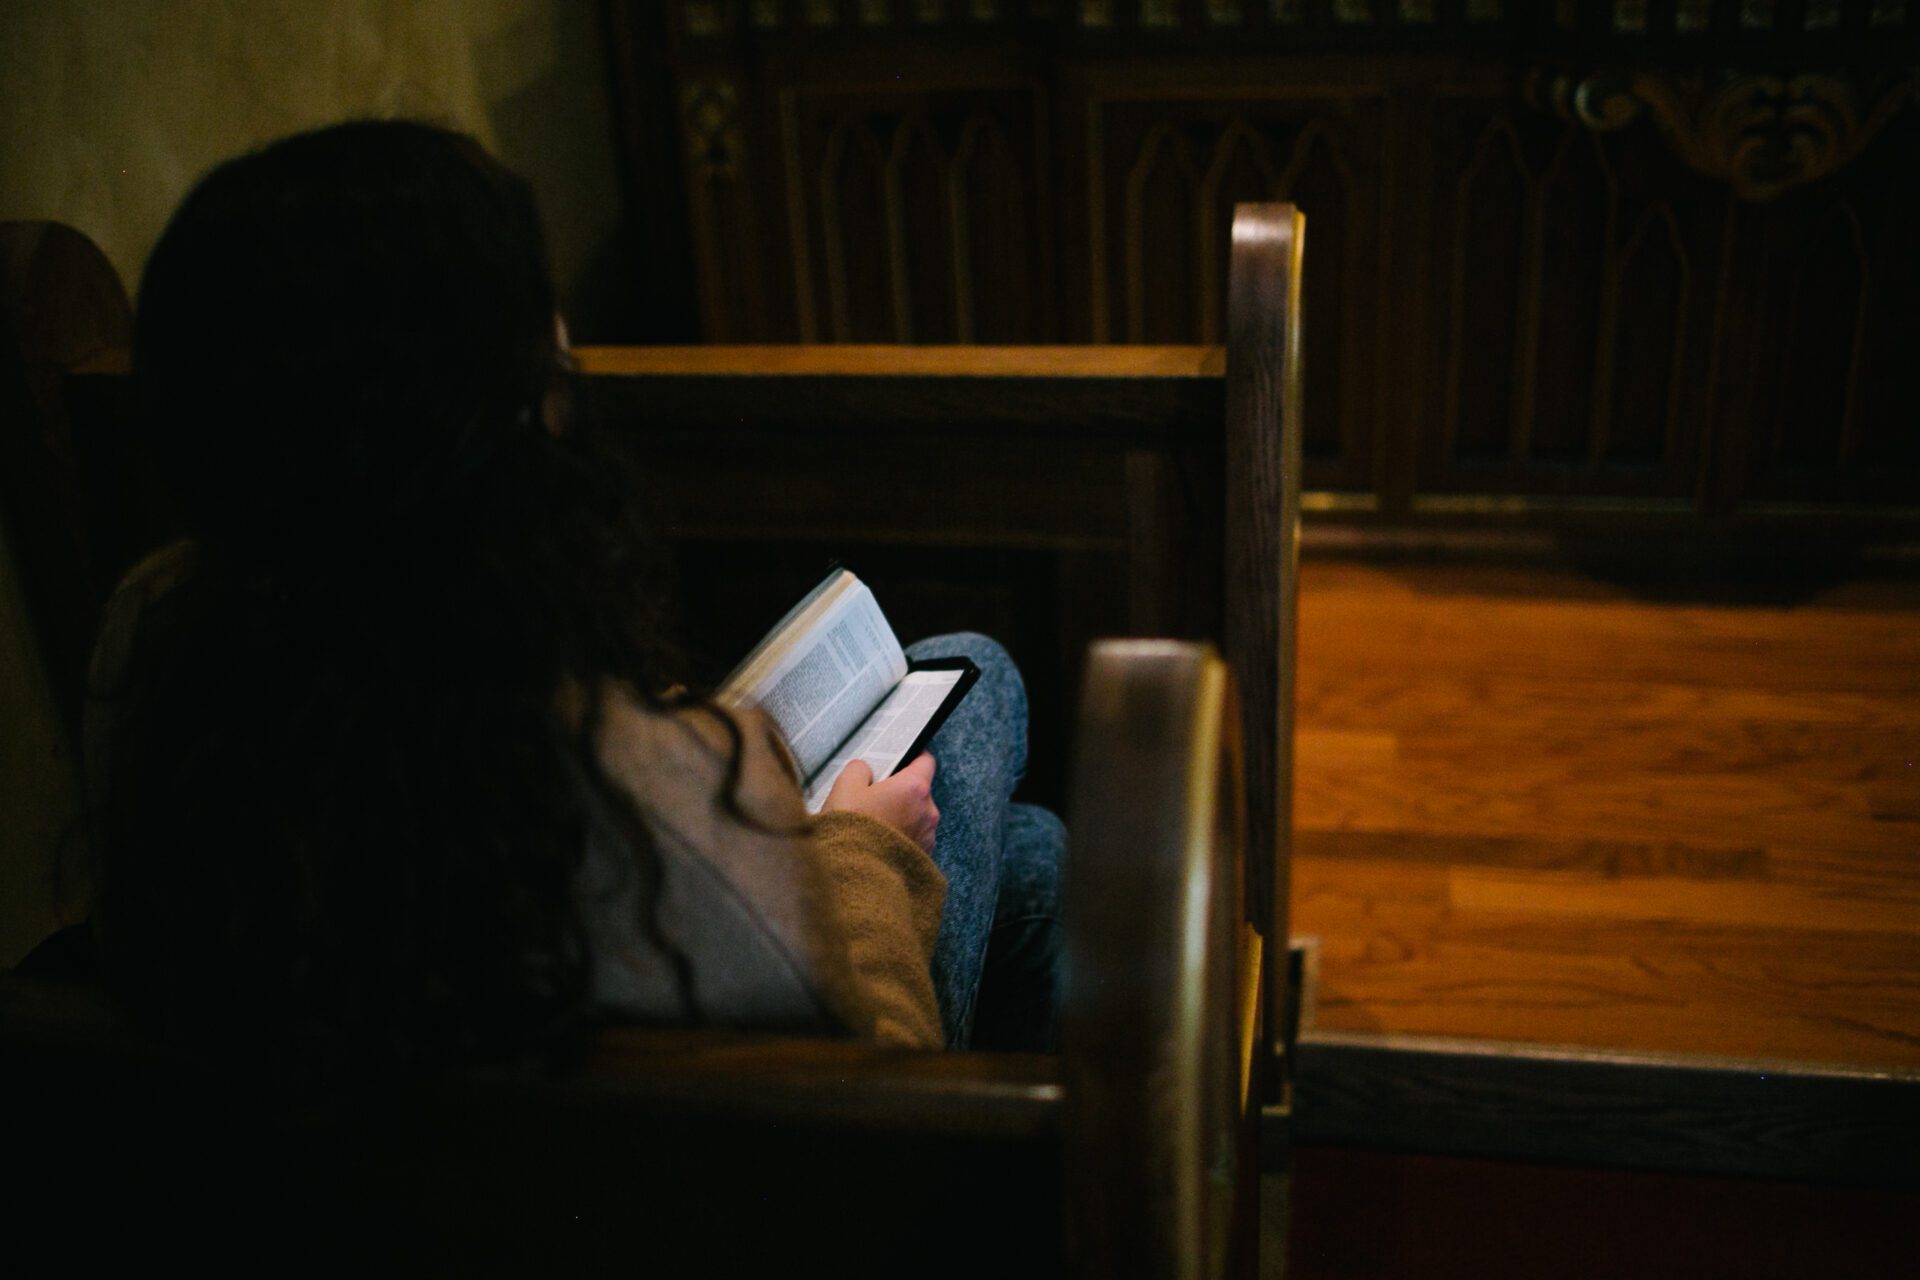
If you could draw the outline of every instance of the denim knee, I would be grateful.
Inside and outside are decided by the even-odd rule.
[[[963,656],[971,659],[982,672],[981,681],[1007,685],[1018,691],[1024,700],[1024,686],[1017,667],[1002,645],[991,637],[977,632],[963,631],[932,636],[917,641],[905,648],[909,658],[922,658]]]
[[[1062,865],[1069,838],[1064,822],[1052,811],[1036,805],[1017,803],[1009,804],[997,915],[1003,920],[1059,916],[1062,896]]]
[[[956,632],[928,637],[905,647],[910,659],[965,656],[980,669],[980,677],[955,715],[965,717],[977,723],[992,726],[991,735],[999,738],[1010,753],[1013,780],[1024,777],[1027,759],[1028,705],[1022,674],[1003,646],[991,637],[975,632]]]

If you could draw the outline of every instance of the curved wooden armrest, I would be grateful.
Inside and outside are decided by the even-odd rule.
[[[824,1125],[868,1132],[994,1140],[1052,1139],[1057,1133],[1061,1092],[1057,1059],[1040,1054],[931,1052],[883,1047],[851,1040],[695,1029],[614,1029],[602,1036],[578,1082],[582,1089],[645,1107],[779,1125]]]
[[[1224,1268],[1237,1184],[1241,1135],[1236,873],[1241,841],[1237,711],[1227,670],[1210,646],[1166,641],[1108,641],[1092,650],[1082,697],[1070,814],[1072,841],[1066,891],[1069,980],[1062,1025],[1068,1247],[1081,1274],[1212,1276]]]

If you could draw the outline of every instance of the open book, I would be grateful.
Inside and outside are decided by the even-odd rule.
[[[717,700],[728,707],[757,706],[776,723],[803,780],[808,811],[818,813],[839,773],[854,759],[866,760],[876,779],[885,778],[916,757],[979,675],[978,668],[964,657],[909,662],[869,589],[854,574],[840,569],[827,577],[782,618],[718,689]]]

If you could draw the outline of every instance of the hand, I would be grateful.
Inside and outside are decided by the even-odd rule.
[[[930,789],[936,766],[932,754],[924,753],[888,779],[874,782],[870,766],[858,759],[849,763],[835,781],[823,806],[824,811],[844,811],[862,813],[897,829],[930,854],[933,850],[940,814],[931,797]]]

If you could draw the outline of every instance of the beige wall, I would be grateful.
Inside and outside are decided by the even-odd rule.
[[[99,242],[131,290],[168,214],[197,177],[220,160],[287,133],[356,115],[404,115],[428,118],[471,131],[535,184],[547,219],[562,296],[600,313],[610,295],[595,275],[619,254],[621,214],[598,6],[582,0],[8,0],[0,5],[0,219],[49,218],[75,225]],[[580,317],[575,329],[604,327],[597,314]]]
[[[580,337],[604,337],[621,326],[625,256],[598,5],[580,0],[0,0],[0,219],[51,219],[74,225],[100,243],[131,291],[168,215],[198,176],[223,159],[290,132],[357,115],[409,115],[453,125],[473,133],[534,184],[546,218],[561,295]],[[22,604],[12,557],[0,533],[0,965],[10,965],[56,921],[49,869],[56,844],[75,830],[69,763]]]

